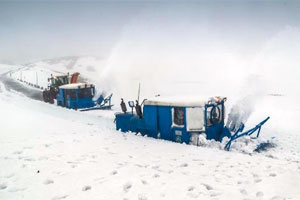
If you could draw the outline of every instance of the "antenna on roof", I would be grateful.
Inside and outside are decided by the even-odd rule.
[[[140,91],[140,82],[139,84],[138,93],[138,97],[137,101],[139,104]]]

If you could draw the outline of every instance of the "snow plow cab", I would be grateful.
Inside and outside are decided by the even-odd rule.
[[[58,88],[63,85],[75,83],[77,83],[78,78],[80,74],[77,71],[70,76],[69,77],[69,73],[66,75],[60,75],[56,76],[51,74],[51,76],[52,77],[48,78],[48,88],[46,88],[43,92],[43,98],[44,102],[47,102],[53,104],[54,102],[54,98],[55,100],[58,93]]]
[[[60,86],[59,88],[59,92],[57,98],[57,105],[77,110],[78,109],[82,108],[86,108],[95,106],[93,99],[95,93],[95,89],[94,85],[90,84],[82,83],[72,83],[74,84],[69,84]]]
[[[95,95],[95,87],[93,84],[83,83],[73,83],[71,84],[63,85],[59,87],[59,91],[57,97],[57,105],[60,106],[68,108],[78,110],[76,109],[81,109],[81,111],[91,110],[96,109],[109,109],[112,107],[111,102],[111,98],[112,94],[105,98],[103,98],[102,94],[95,102],[93,99]]]
[[[136,102],[135,106],[132,101],[128,102],[129,107],[131,107],[131,112],[127,112],[126,105],[122,99],[121,106],[123,113],[116,113],[116,129],[125,132],[129,131],[139,133],[151,137],[182,143],[198,145],[199,134],[205,134],[207,139],[212,139],[221,142],[224,137],[228,137],[230,144],[226,147],[229,151],[231,142],[239,136],[241,135],[242,127],[235,132],[233,132],[224,125],[225,111],[225,104],[226,98],[222,97],[214,97],[205,99],[201,98],[180,99],[176,98],[166,98],[158,97],[152,100],[144,100],[141,106]],[[261,124],[257,125],[258,127],[254,131],[258,130],[267,119]],[[250,135],[254,132],[245,132],[244,135]],[[135,107],[136,112],[132,111]]]

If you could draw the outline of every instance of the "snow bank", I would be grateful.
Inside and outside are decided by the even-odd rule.
[[[1,115],[5,117],[5,123],[1,125],[0,138],[1,147],[0,156],[0,196],[4,199],[127,199],[239,199],[247,198],[256,199],[298,199],[300,196],[297,183],[300,177],[300,167],[298,163],[279,158],[279,159],[270,158],[260,154],[251,155],[234,152],[226,152],[214,147],[223,145],[204,140],[202,141],[212,148],[180,144],[134,135],[130,133],[122,133],[114,130],[113,113],[102,112],[83,113],[28,99],[15,93],[6,91],[5,86],[1,85],[0,99]]]

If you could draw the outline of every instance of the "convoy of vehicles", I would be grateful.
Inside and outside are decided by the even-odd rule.
[[[48,102],[53,104],[56,100],[58,106],[60,106],[76,110],[79,109],[82,111],[98,109],[111,109],[112,105],[111,104],[111,100],[112,94],[105,98],[102,94],[95,100],[96,91],[94,84],[82,83],[78,83],[79,72],[75,72],[70,77],[69,74],[65,75],[55,76],[51,75],[51,78],[48,79],[49,83],[48,88],[43,91],[43,98],[45,102]]]
[[[127,111],[126,103],[121,98],[121,113],[115,113],[115,117],[116,129],[125,132],[131,132],[138,133],[154,138],[195,145],[200,145],[199,138],[202,134],[207,139],[221,142],[226,136],[227,142],[224,149],[229,150],[233,141],[244,136],[249,136],[253,139],[259,137],[262,125],[270,119],[268,117],[253,128],[243,132],[244,124],[235,116],[230,115],[225,126],[225,103],[228,98],[222,97],[212,97],[208,98],[190,97],[170,97],[168,98],[159,96],[152,99],[146,99],[139,105],[139,96],[137,102],[129,101],[128,104],[131,110]],[[95,85],[88,83],[78,83],[79,73],[76,72],[71,75],[53,75],[48,79],[49,85],[43,92],[43,100],[51,104],[55,103],[59,106],[71,109],[83,111],[102,109],[111,109],[112,106],[111,101],[112,93],[106,97],[102,94],[97,97]],[[256,132],[255,138],[251,136]],[[263,143],[260,147],[265,148]]]

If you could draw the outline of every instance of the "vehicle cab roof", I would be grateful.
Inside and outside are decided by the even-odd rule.
[[[59,85],[59,89],[81,89],[86,88],[93,87],[93,84],[83,83],[71,83],[73,84],[68,84],[60,86]]]
[[[218,103],[222,101],[226,101],[226,98],[217,96],[218,97],[212,97],[206,98],[194,96],[183,96],[177,97],[179,96],[174,97],[170,96],[166,97],[163,97],[159,96],[151,99],[148,99],[144,101],[144,105],[150,105],[163,106],[182,107],[202,107],[208,104],[213,104]]]

